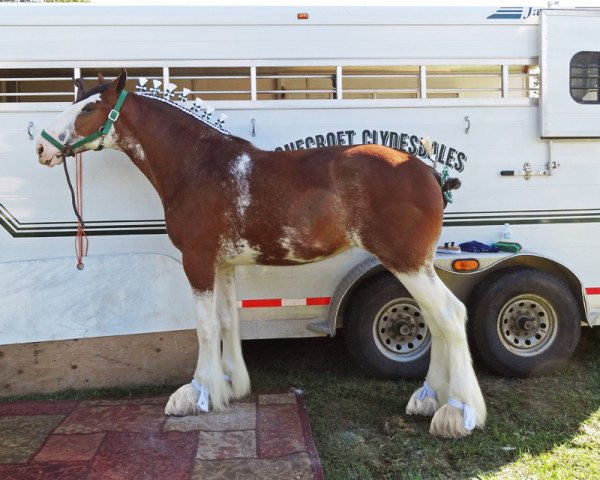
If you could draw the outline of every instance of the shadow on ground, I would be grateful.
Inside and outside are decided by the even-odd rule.
[[[340,336],[333,339],[271,340],[245,342],[244,349],[255,391],[272,391],[295,387],[304,391],[313,430],[327,479],[442,478],[503,477],[498,472],[516,462],[551,452],[559,446],[585,444],[573,440],[583,433],[582,424],[595,414],[600,415],[600,331],[585,329],[575,356],[567,366],[554,374],[534,379],[511,379],[498,377],[480,368],[479,376],[488,407],[488,421],[484,431],[478,431],[464,440],[439,440],[428,435],[429,419],[404,415],[404,407],[411,393],[419,386],[418,382],[392,381],[374,379],[364,375],[353,363]],[[566,472],[565,478],[600,478],[599,463],[588,461],[590,471]],[[553,475],[542,465],[535,479]],[[592,429],[589,433],[599,442],[597,432]]]

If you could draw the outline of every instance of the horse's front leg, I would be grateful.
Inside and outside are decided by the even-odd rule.
[[[189,415],[209,411],[210,407],[217,411],[225,409],[231,396],[231,389],[225,378],[221,362],[221,333],[220,324],[217,313],[217,305],[214,285],[215,273],[213,268],[214,263],[198,257],[191,258],[184,256],[184,268],[192,286],[196,303],[195,308],[199,349],[197,366],[191,382],[184,385],[172,394],[165,408],[165,414],[170,415]]]
[[[242,398],[250,393],[250,379],[242,354],[238,314],[236,302],[234,266],[222,266],[217,268],[215,280],[215,292],[217,304],[217,310],[220,321],[222,341],[222,364],[225,374],[229,377],[233,391],[233,398],[237,399]]]

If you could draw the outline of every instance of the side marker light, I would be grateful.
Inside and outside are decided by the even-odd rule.
[[[480,265],[478,260],[474,259],[457,259],[452,262],[452,267],[454,271],[465,272],[473,271],[478,269]]]

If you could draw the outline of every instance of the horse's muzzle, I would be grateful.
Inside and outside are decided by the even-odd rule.
[[[42,165],[50,167],[56,166],[61,164],[64,160],[64,156],[54,147],[44,140],[40,139],[37,143],[35,148],[38,158],[38,162]]]

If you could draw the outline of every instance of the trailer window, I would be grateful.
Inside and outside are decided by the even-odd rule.
[[[380,67],[366,66],[360,67],[350,66],[348,67],[343,67],[343,99],[383,99],[398,98],[403,99],[418,98],[419,94],[419,66],[390,66]]]
[[[163,72],[162,68],[127,68],[127,82],[125,88],[128,91],[132,92],[136,91],[136,86],[140,77],[144,77],[151,81],[156,80],[163,81]],[[105,81],[112,81],[118,76],[121,71],[121,68],[106,68],[82,68],[80,74],[84,81],[86,89],[90,89],[98,84],[98,77],[100,73],[103,76]]]
[[[336,98],[336,67],[257,67],[257,100],[285,100],[308,99],[331,99]]]
[[[456,65],[454,66],[431,66],[427,67],[427,97],[432,98],[497,98],[501,97],[501,66],[464,66]]]
[[[178,86],[178,91],[187,88],[191,90],[190,98],[198,97],[209,100],[250,100],[251,96],[251,84],[250,67],[244,67],[220,68],[215,67],[185,68],[175,68],[173,67],[169,69],[169,80]]]
[[[400,99],[423,98],[500,98],[504,97],[517,98],[537,98],[539,94],[539,67],[527,65],[431,65],[418,66],[354,67],[342,67],[343,99],[380,99],[387,98]]]
[[[586,104],[595,104],[600,103],[599,93],[600,85],[600,52],[591,52],[579,52],[572,57],[570,64],[570,92],[572,97],[576,102]]]
[[[152,88],[154,82],[160,82],[159,92],[163,93],[165,84],[169,82],[177,85],[177,91],[171,99],[178,100],[184,88],[190,91],[188,99],[201,98],[209,101],[318,100],[375,100],[390,99],[397,100],[450,98],[455,99],[539,98],[539,67],[534,65],[377,65],[285,66],[248,66],[156,67],[128,67],[127,91],[135,91],[140,77],[148,79],[147,88]],[[83,77],[87,88],[96,85],[100,71],[106,80],[112,80],[119,74],[120,68],[104,68],[43,69],[0,69],[0,103],[45,102],[72,102],[74,97],[73,79],[75,75]],[[571,92],[577,100],[585,103],[598,102],[598,53],[582,52],[587,56],[571,63]],[[585,68],[578,66],[586,61]]]
[[[73,101],[74,92],[73,81],[73,69],[0,69],[0,103],[46,102],[52,102]]]

